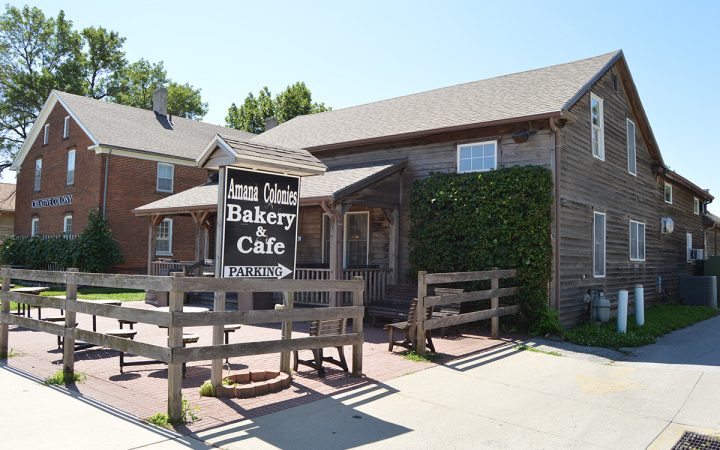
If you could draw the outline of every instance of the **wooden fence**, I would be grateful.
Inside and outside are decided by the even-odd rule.
[[[173,420],[180,419],[182,400],[182,363],[187,362],[212,360],[211,381],[216,386],[221,384],[222,362],[225,358],[274,353],[281,353],[280,370],[290,374],[290,351],[352,345],[352,374],[359,377],[362,372],[363,318],[365,309],[362,305],[364,283],[361,279],[333,281],[185,278],[180,272],[169,276],[155,276],[82,273],[70,268],[67,272],[54,272],[1,268],[2,290],[0,313],[0,358],[8,358],[9,325],[14,325],[63,337],[63,370],[66,377],[72,377],[74,370],[74,348],[76,340],[168,363],[168,413]],[[164,291],[169,292],[169,312],[114,306],[77,301],[77,285]],[[168,328],[168,346],[161,346],[117,337],[77,328],[76,313],[134,321]],[[223,325],[228,324],[261,324],[282,322],[282,336],[280,340],[227,344],[223,345]],[[280,310],[224,311],[226,292],[284,292],[284,306]],[[336,336],[292,338],[292,322],[352,318],[352,332]],[[293,309],[293,293],[310,291],[351,292],[353,300],[352,306]],[[66,299],[44,297],[8,291],[12,279],[18,279],[66,285]],[[65,310],[65,324],[58,324],[10,314],[10,301],[36,306]],[[215,292],[215,311],[197,313],[183,312],[183,299],[186,292]],[[213,344],[186,348],[182,344],[183,326],[213,326]]]
[[[491,337],[497,337],[499,333],[499,317],[519,312],[519,305],[499,307],[499,301],[501,297],[513,296],[519,293],[519,287],[513,287],[499,288],[499,279],[516,277],[516,269],[473,272],[441,273],[429,273],[422,271],[418,272],[418,291],[416,341],[418,353],[425,354],[425,331],[457,325],[491,318]],[[490,309],[442,317],[427,319],[426,308],[488,299],[492,300]],[[454,293],[444,293],[440,295],[428,296],[428,286],[432,285],[478,281],[490,280],[492,286],[489,290]]]

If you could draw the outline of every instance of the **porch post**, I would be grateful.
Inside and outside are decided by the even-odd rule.
[[[398,284],[399,276],[399,208],[393,208],[389,216],[390,222],[389,253],[388,257],[389,261],[389,267],[391,271],[390,278],[390,283],[394,285]]]
[[[195,225],[195,261],[200,261],[204,259],[205,247],[206,223],[209,212],[205,211],[206,212],[195,212],[191,213],[191,215]]]
[[[160,222],[163,216],[157,215],[150,216],[148,234],[148,264],[147,275],[153,275],[152,270],[152,263],[155,259],[156,255],[156,227]]]

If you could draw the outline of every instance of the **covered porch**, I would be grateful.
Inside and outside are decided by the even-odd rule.
[[[399,269],[399,221],[402,198],[402,173],[406,163],[405,159],[331,168],[325,174],[301,178],[298,230],[296,279],[325,280],[341,280],[361,276],[366,281],[364,304],[382,301],[387,285],[397,284]],[[135,209],[134,215],[148,217],[148,264],[147,273],[151,275],[164,275],[180,270],[188,276],[215,276],[215,235],[217,215],[217,172],[207,183]],[[172,253],[173,246],[190,244],[171,241],[173,217],[190,216],[195,226],[194,261],[180,261],[162,257]],[[326,293],[299,293],[294,302],[319,305],[338,305],[350,300],[341,295],[332,298]]]

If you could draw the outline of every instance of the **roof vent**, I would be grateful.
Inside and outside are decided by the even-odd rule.
[[[153,108],[154,112],[158,114],[163,116],[167,116],[167,112],[168,90],[163,84],[159,83],[153,93]]]

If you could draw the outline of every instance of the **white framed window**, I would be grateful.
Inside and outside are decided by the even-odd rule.
[[[69,138],[70,134],[70,116],[66,116],[64,119],[63,132],[63,137],[64,139]]]
[[[693,211],[695,215],[699,215],[701,211],[701,205],[700,200],[696,197],[694,197],[693,200]]]
[[[349,268],[368,265],[369,239],[369,212],[364,212],[351,212],[345,214],[344,235],[344,256],[345,268]]]
[[[66,185],[74,185],[75,164],[75,160],[76,152],[74,149],[68,151],[67,162],[67,168]]]
[[[33,217],[31,223],[31,236],[38,236],[39,234],[39,218],[35,217]]]
[[[591,132],[592,152],[593,156],[601,160],[605,160],[604,143],[604,126],[603,99],[591,92],[590,106],[591,120]]]
[[[42,169],[42,159],[37,159],[35,163],[34,182],[34,191],[40,191],[41,187]]]
[[[467,144],[460,144],[457,148],[457,173],[477,172],[493,170],[497,168],[497,141],[487,141]]]
[[[687,261],[689,262],[693,260],[692,255],[693,243],[692,245],[693,240],[693,236],[691,232],[687,232],[686,235],[686,251]]]
[[[160,192],[173,192],[174,165],[166,163],[158,163],[157,170],[157,185],[156,189]]]
[[[593,229],[593,274],[595,278],[600,278],[605,277],[606,271],[606,214],[601,212],[594,212]]]
[[[71,213],[67,213],[69,214],[65,214],[63,224],[63,234],[66,236],[72,235],[72,227],[73,217]]]
[[[48,145],[49,139],[49,124],[45,124],[43,131],[44,131],[43,136],[43,145]]]
[[[330,257],[330,238],[331,226],[331,218],[329,214],[322,214],[322,240],[321,244],[322,246],[321,251],[322,263],[329,263]]]
[[[629,119],[627,119],[627,146],[628,168],[628,172],[633,175],[637,175],[636,158],[636,133],[635,124]]]
[[[664,201],[669,204],[673,204],[673,194],[672,185],[669,183],[665,182],[664,185]]]
[[[630,261],[645,261],[645,223],[629,220],[629,233]]]
[[[173,223],[173,219],[165,219],[157,225],[156,232],[156,254],[164,256],[172,256],[172,245]]]

